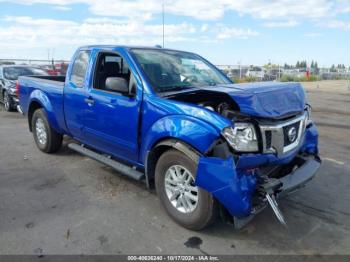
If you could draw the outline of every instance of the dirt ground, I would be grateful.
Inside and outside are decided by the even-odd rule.
[[[176,225],[164,212],[154,192],[149,192],[144,185],[123,177],[105,166],[71,151],[65,145],[56,155],[45,155],[36,148],[32,136],[27,127],[27,121],[19,113],[6,113],[0,105],[0,254],[249,254],[350,254],[350,175],[350,88],[347,81],[324,81],[304,84],[313,110],[313,118],[319,127],[320,137],[320,148],[323,164],[316,178],[306,187],[282,200],[280,206],[286,217],[288,228],[281,227],[270,209],[266,209],[242,230],[236,231],[228,225],[219,221],[211,227],[201,232],[193,232]],[[189,239],[197,238],[197,242],[189,246]]]

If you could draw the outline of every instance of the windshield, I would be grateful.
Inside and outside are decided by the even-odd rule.
[[[197,55],[191,53],[158,49],[160,50],[146,49],[133,49],[132,52],[138,62],[141,66],[157,92],[163,92],[208,86],[214,86],[220,84],[228,84],[232,83],[216,68]]]
[[[19,75],[20,76],[37,75],[48,75],[46,71],[43,70],[38,68],[22,67],[5,67],[3,70],[4,76],[6,79],[11,80],[18,80]]]

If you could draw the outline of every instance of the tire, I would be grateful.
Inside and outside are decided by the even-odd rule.
[[[176,150],[168,150],[159,159],[156,166],[155,175],[155,180],[156,190],[162,204],[170,217],[183,227],[192,230],[200,230],[208,226],[214,222],[218,213],[218,204],[217,202],[210,193],[194,185],[197,167],[195,162],[182,153]],[[185,180],[191,180],[191,182],[186,189],[186,185],[181,187],[181,183],[175,183],[173,177],[175,170],[180,170],[177,174],[184,174]],[[190,200],[190,204],[183,205],[183,201],[179,198],[188,195],[189,192],[191,194],[191,198],[186,198]],[[180,190],[181,192],[177,199],[172,199],[173,195],[178,195]],[[197,194],[197,203],[192,198],[196,198]],[[191,175],[192,179],[189,178]]]
[[[13,109],[12,100],[7,91],[4,91],[3,95],[3,99],[4,107],[7,112],[9,112],[13,111]]]
[[[31,123],[32,130],[35,142],[37,146],[42,152],[49,153],[53,153],[59,150],[62,144],[63,136],[55,131],[50,125],[47,119],[46,112],[42,109],[38,109],[34,112]]]

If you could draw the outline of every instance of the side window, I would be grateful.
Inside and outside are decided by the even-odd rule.
[[[78,87],[83,87],[84,82],[88,66],[89,62],[90,55],[90,51],[80,51],[75,60],[73,66],[71,74],[70,81],[76,85]]]
[[[110,77],[117,77],[125,79],[130,88],[131,82],[132,74],[127,63],[124,58],[119,55],[115,53],[100,53],[96,65],[94,80],[94,88],[108,91],[113,92],[113,90],[107,90],[106,85],[106,79]]]

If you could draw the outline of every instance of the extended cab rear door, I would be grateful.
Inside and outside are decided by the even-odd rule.
[[[85,101],[87,97],[86,91],[88,84],[88,71],[90,63],[91,57],[91,50],[78,50],[72,59],[72,63],[68,71],[65,85],[64,94],[64,109],[66,124],[68,129],[70,133],[75,139],[79,140],[83,140],[83,132],[85,111],[89,108],[88,107]]]

